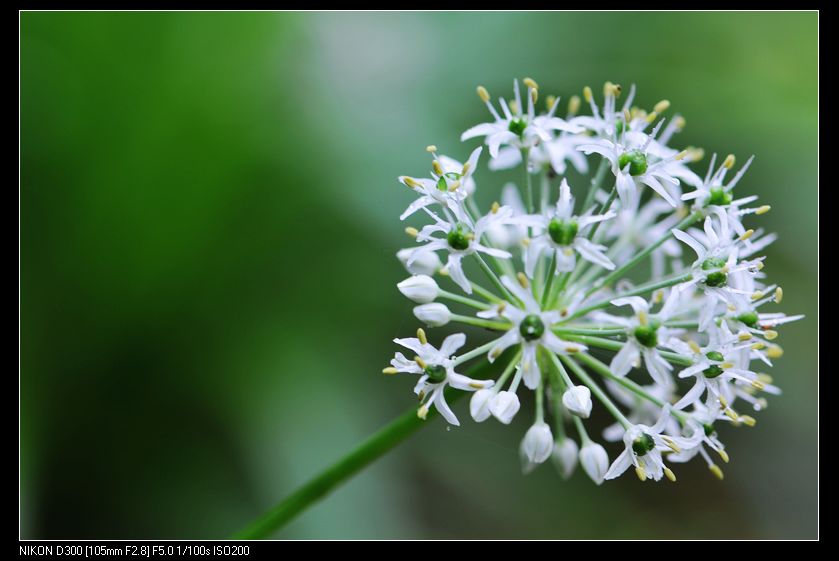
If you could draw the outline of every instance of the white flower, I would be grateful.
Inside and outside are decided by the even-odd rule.
[[[390,362],[394,371],[421,375],[414,389],[422,403],[418,411],[418,416],[424,419],[428,412],[430,405],[434,405],[442,416],[452,425],[459,426],[459,422],[445,400],[444,391],[447,385],[466,391],[473,391],[493,387],[493,380],[476,380],[455,372],[455,362],[450,358],[452,354],[465,344],[466,338],[464,334],[460,333],[446,337],[439,349],[424,341],[424,333],[420,332],[421,338],[394,339],[394,342],[413,351],[417,356],[411,361],[398,351]]]
[[[510,423],[520,408],[520,402],[518,397],[514,392],[506,391],[499,391],[491,401],[490,406],[491,413],[496,419],[504,424],[510,424]]]
[[[491,416],[491,410],[490,408],[496,395],[495,391],[488,389],[481,389],[474,393],[470,401],[470,413],[473,419],[477,422],[482,422]]]
[[[417,319],[432,327],[442,326],[448,323],[451,319],[451,313],[447,306],[441,303],[430,303],[414,307],[413,311]]]
[[[577,463],[578,447],[575,441],[569,438],[565,438],[555,444],[552,455],[553,462],[560,474],[564,479],[568,479],[572,475]]]
[[[588,387],[579,385],[577,386],[572,386],[563,393],[562,401],[566,408],[573,414],[586,420],[590,415],[592,407],[591,393]]]
[[[451,278],[468,294],[472,294],[472,287],[465,275],[462,265],[462,258],[477,252],[504,259],[512,257],[509,252],[484,245],[481,242],[482,237],[489,228],[497,224],[506,224],[515,222],[512,209],[508,207],[500,207],[495,211],[479,219],[473,227],[464,222],[452,223],[441,219],[436,215],[429,213],[436,223],[424,227],[417,236],[417,240],[426,244],[417,248],[408,260],[409,267],[417,259],[421,258],[424,254],[441,250],[449,251],[449,255],[446,267]],[[444,237],[434,237],[435,233]]]
[[[474,181],[472,177],[477,168],[478,161],[482,148],[475,149],[470,156],[466,164],[462,164],[450,158],[443,156],[438,157],[436,153],[436,147],[429,147],[434,157],[431,178],[414,178],[407,176],[399,176],[399,181],[415,191],[418,197],[400,217],[402,221],[419,210],[436,203],[452,213],[460,220],[464,220],[466,216],[462,201],[475,189]]]
[[[498,338],[487,354],[491,363],[505,350],[511,346],[519,343],[522,347],[521,369],[524,384],[531,389],[538,387],[541,371],[536,359],[538,345],[542,345],[553,352],[562,354],[584,350],[585,346],[578,343],[569,343],[562,340],[551,331],[551,327],[561,318],[561,313],[555,310],[543,312],[530,291],[523,288],[508,277],[504,276],[501,281],[510,292],[524,304],[524,310],[509,303],[504,304],[501,316],[511,321],[511,327],[502,337]],[[490,314],[479,313],[479,316],[485,316]]]
[[[545,422],[541,421],[534,423],[527,432],[522,442],[522,449],[528,461],[537,464],[545,462],[551,455],[554,444],[553,436],[549,427]]]
[[[634,367],[640,366],[640,358],[643,357],[647,370],[655,382],[663,386],[671,385],[670,373],[672,366],[659,354],[658,346],[670,346],[675,332],[662,324],[678,312],[680,293],[673,289],[660,311],[655,314],[650,314],[651,304],[638,296],[614,299],[611,303],[616,306],[630,305],[635,313],[633,317],[627,318],[605,314],[596,314],[602,320],[625,327],[627,340],[611,361],[610,370],[617,376],[624,377]]]
[[[530,152],[530,168],[534,173],[549,168],[558,175],[565,175],[568,169],[567,162],[571,163],[577,171],[583,174],[588,173],[588,163],[585,157],[578,149],[580,145],[591,141],[590,137],[582,135],[563,132],[548,141],[541,142],[532,148]],[[521,149],[514,146],[506,146],[499,149],[498,156],[490,160],[488,168],[492,170],[500,170],[514,168],[522,162],[522,154]]]
[[[605,474],[604,479],[608,480],[616,478],[625,472],[629,467],[634,466],[638,478],[644,481],[649,478],[658,481],[666,474],[669,479],[676,481],[672,471],[667,468],[662,458],[662,452],[678,449],[678,444],[682,439],[661,434],[671,410],[666,405],[662,412],[662,416],[656,424],[651,427],[641,424],[629,426],[626,431],[623,438],[625,449],[616,459]]]
[[[579,459],[582,466],[587,475],[598,485],[602,483],[609,468],[609,461],[607,453],[601,445],[588,440],[583,446],[579,453]]]
[[[633,146],[606,139],[601,139],[578,147],[586,154],[598,153],[612,163],[612,171],[616,179],[616,189],[623,206],[628,206],[641,184],[650,187],[673,207],[677,206],[679,179],[682,169],[674,167],[680,154],[656,161],[652,161],[649,147],[662,123],[660,123],[641,146]]]
[[[434,301],[437,297],[439,293],[439,287],[435,280],[427,275],[415,275],[397,284],[398,289],[403,295],[417,303],[429,303]]]
[[[612,270],[616,267],[603,252],[607,247],[591,242],[585,235],[585,231],[593,224],[614,218],[614,212],[593,216],[590,211],[582,216],[573,216],[574,201],[567,180],[563,179],[560,188],[560,194],[554,213],[528,216],[522,219],[522,223],[536,228],[542,233],[532,239],[528,245],[525,260],[525,272],[529,277],[533,277],[537,263],[543,252],[547,251],[556,261],[555,273],[572,271],[576,264],[575,252],[580,254],[583,258],[606,269]]]
[[[396,256],[409,273],[417,275],[434,275],[443,265],[438,256],[434,251],[426,252],[416,257],[412,261],[411,258],[415,252],[415,248],[406,248],[398,251]],[[407,263],[411,261],[410,265]]]
[[[487,229],[486,233],[492,244],[496,247],[504,249],[510,249],[520,243],[528,237],[527,228],[518,220],[511,223],[496,223],[492,225]],[[501,201],[502,205],[511,208],[515,216],[523,216],[527,213],[519,195],[519,190],[515,184],[507,183],[502,190]]]
[[[538,93],[533,82],[525,79],[527,86],[527,109],[524,113],[518,81],[514,80],[515,105],[511,109],[504,99],[499,99],[503,115],[499,114],[490,102],[489,95],[484,88],[479,88],[479,95],[489,109],[494,121],[478,125],[467,130],[461,136],[461,141],[477,137],[484,137],[492,158],[497,158],[501,145],[507,145],[522,149],[531,148],[540,141],[547,142],[552,139],[551,131],[562,130],[576,133],[583,131],[582,127],[569,123],[554,115],[559,103],[558,97],[547,115],[535,116],[534,101]]]

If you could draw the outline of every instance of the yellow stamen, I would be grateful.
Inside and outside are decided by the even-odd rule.
[[[489,356],[494,360],[495,359],[500,355],[502,351],[501,350],[496,348],[491,351]]]
[[[434,172],[439,176],[441,176],[444,174],[444,170],[439,162],[440,161],[434,160],[432,164]]]
[[[752,417],[747,415],[744,415],[740,417],[740,419],[744,424],[750,427],[752,427],[756,425],[756,421],[757,420]]]
[[[712,473],[717,479],[722,480],[724,479],[724,475],[721,469],[715,464],[710,464],[709,469]]]
[[[676,155],[675,160],[679,161],[685,158],[689,155],[689,151],[688,150],[684,150],[682,151]]]
[[[758,379],[764,383],[765,384],[771,384],[773,381],[773,377],[766,373],[758,373]]]
[[[725,397],[721,395],[718,398],[718,400],[723,408],[726,409],[728,408],[728,403]]]
[[[538,90],[533,88],[529,90],[530,92],[530,96],[534,105],[537,103],[538,97]]]
[[[497,307],[498,314],[501,314],[506,308],[507,303],[505,302],[501,302]]]
[[[482,389],[484,388],[484,384],[483,383],[473,382],[469,384],[470,387],[474,389]]]
[[[428,412],[429,412],[427,405],[423,405],[418,409],[417,413],[417,417],[423,420],[426,420]]]
[[[538,84],[531,78],[527,77],[523,79],[523,81],[524,85],[529,88],[534,89],[538,89]]]
[[[530,240],[529,238],[525,238],[521,240],[521,244],[526,247],[530,245]]]
[[[741,421],[740,420],[737,415],[732,409],[728,408],[724,412],[727,417],[733,421],[737,422]]]
[[[680,448],[673,439],[667,436],[662,436],[662,440],[666,443],[671,450],[676,453],[680,453]]]
[[[486,103],[490,100],[490,96],[487,90],[484,86],[478,86],[477,89],[477,93],[479,97],[482,101]]]
[[[694,341],[689,339],[688,344],[692,351],[697,354],[701,353],[701,349],[699,345]]]
[[[717,451],[720,457],[725,463],[729,463],[729,456],[725,450],[721,449]]]
[[[576,115],[579,109],[581,103],[580,96],[574,95],[570,97],[568,105],[568,115]]]
[[[700,148],[693,147],[689,147],[685,150],[687,150],[689,154],[689,161],[695,162],[699,161],[703,159],[705,154],[704,149]]]
[[[412,227],[406,227],[405,229],[405,233],[411,237],[412,237],[416,238],[419,232],[416,228]]]
[[[420,343],[424,345],[428,343],[425,331],[421,328],[417,328],[417,338],[419,339]]]
[[[429,145],[426,147],[426,151],[430,153],[433,153],[437,151],[437,147],[434,145]]]
[[[744,342],[749,340],[753,337],[750,333],[746,332],[741,332],[743,333],[739,333],[738,337],[739,341],[740,341]]]
[[[637,314],[637,315],[639,322],[642,326],[646,326],[648,323],[648,317],[646,312],[642,311]]]
[[[727,169],[731,169],[734,165],[736,160],[735,156],[733,154],[729,154],[726,158],[723,163],[723,167]]]
[[[649,124],[655,121],[658,117],[658,112],[654,111],[647,115],[646,120]]]
[[[664,470],[665,475],[669,481],[670,480],[672,482],[676,482],[676,477],[672,470],[669,468],[665,467]]]
[[[571,353],[576,353],[580,351],[580,348],[575,346],[570,346],[566,348],[566,352]]]
[[[742,242],[750,238],[755,233],[754,229],[749,229],[744,232],[739,238]]]
[[[545,99],[545,105],[547,110],[550,111],[553,107],[553,106],[556,102],[557,98],[553,95],[548,95]]]
[[[441,276],[449,276],[449,272],[447,267],[443,267],[439,269],[438,272]]]
[[[751,382],[752,387],[756,389],[761,391],[765,389],[765,385],[759,381],[755,380]]]
[[[509,103],[509,107],[512,113],[514,114],[518,114],[519,112],[519,108],[518,104],[514,101],[510,101]]]
[[[686,126],[686,122],[685,118],[681,116],[677,116],[674,121],[675,125],[676,126],[678,130],[682,130]]]
[[[461,174],[464,175],[466,175],[469,171],[471,169],[470,167],[470,163],[468,162],[466,162],[463,167],[462,170]]]
[[[394,367],[387,367],[382,370],[383,374],[388,375],[393,375],[397,373],[399,371]]]
[[[762,350],[766,348],[766,344],[762,342],[759,341],[751,345],[750,348],[753,350]]]
[[[643,482],[647,479],[647,476],[645,471],[642,466],[637,466],[635,469],[636,474],[639,480]]]
[[[421,357],[417,356],[413,359],[419,367],[423,369],[427,368],[427,364]]]
[[[525,289],[529,288],[529,283],[527,278],[525,274],[522,272],[518,272],[516,276],[520,285]]]
[[[604,96],[608,96],[612,93],[613,83],[609,81],[604,82],[603,92]]]
[[[769,205],[764,205],[755,210],[755,214],[760,215],[761,215],[765,214],[771,210],[771,206]]]
[[[449,187],[448,189],[451,193],[455,191],[461,186],[461,182],[459,180],[455,180]]]
[[[751,296],[752,301],[753,300],[757,300],[763,297],[764,295],[764,293],[762,291],[758,290],[759,291],[755,291]]]
[[[731,369],[734,368],[734,364],[730,362],[724,362],[720,364],[720,367],[725,370]]]
[[[591,89],[588,85],[583,88],[583,96],[586,102],[589,103],[592,101],[593,94]]]
[[[629,123],[633,120],[633,116],[629,111],[625,110],[624,109],[624,114],[623,114],[625,122],[628,123]]]
[[[496,214],[501,207],[501,205],[496,201],[492,203],[491,210],[492,214]]]
[[[411,188],[417,188],[421,186],[419,182],[418,183],[415,179],[406,176],[403,180],[404,184]]]
[[[766,351],[766,356],[771,359],[775,359],[780,358],[783,354],[783,349],[777,345],[773,345]]]
[[[775,304],[780,304],[783,298],[783,291],[781,287],[777,287],[775,291],[774,300]]]
[[[661,113],[665,111],[670,107],[670,103],[669,100],[664,99],[657,103],[654,107],[654,111],[658,113]]]
[[[771,341],[775,339],[779,336],[778,332],[772,329],[764,331],[764,336],[767,340]]]

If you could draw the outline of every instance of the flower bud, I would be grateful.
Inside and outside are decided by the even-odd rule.
[[[416,275],[424,274],[425,275],[433,275],[442,267],[442,263],[436,253],[431,251],[422,252],[417,259],[412,262],[410,266],[407,263],[414,250],[410,248],[398,250],[396,256],[409,273]]]
[[[516,394],[508,391],[500,391],[492,400],[490,406],[490,411],[495,418],[504,424],[510,424],[520,407],[520,403]]]
[[[549,427],[544,421],[539,421],[529,428],[522,442],[522,449],[527,459],[531,462],[536,464],[545,462],[551,455],[554,443],[553,436]]]
[[[484,422],[491,414],[491,405],[496,392],[488,389],[481,389],[474,393],[470,401],[470,414],[476,422]]]
[[[428,275],[420,274],[408,278],[397,284],[399,291],[405,296],[415,302],[422,304],[432,302],[436,299],[439,293],[439,287],[435,280]]]
[[[609,460],[606,450],[600,445],[593,442],[588,442],[581,449],[579,455],[580,462],[584,470],[591,479],[598,485],[602,483],[609,468]]]
[[[552,456],[553,463],[560,474],[564,479],[568,479],[573,472],[577,464],[577,458],[579,449],[575,441],[569,438],[565,438],[561,443],[559,442],[555,444]]]
[[[573,414],[586,420],[590,415],[592,407],[591,395],[589,387],[579,385],[570,387],[563,395],[562,400],[564,406]]]
[[[447,324],[451,318],[451,313],[445,304],[438,303],[429,303],[414,307],[413,312],[418,319],[431,327],[441,326]]]

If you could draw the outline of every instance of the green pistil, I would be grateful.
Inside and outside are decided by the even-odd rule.
[[[520,333],[526,341],[532,341],[540,339],[545,332],[545,328],[544,324],[539,316],[534,314],[530,314],[523,319],[519,326]]]
[[[424,373],[428,376],[429,381],[432,383],[439,383],[443,382],[446,378],[447,372],[445,367],[441,365],[429,365],[424,369]]]
[[[522,119],[517,118],[510,121],[509,127],[509,131],[512,132],[521,138],[528,124]]]
[[[618,160],[619,168],[622,170],[626,168],[627,164],[629,165],[629,174],[632,176],[637,176],[642,175],[647,171],[648,165],[647,159],[645,154],[637,149],[621,155]]]
[[[463,224],[458,224],[455,228],[451,230],[447,236],[447,241],[450,247],[456,250],[464,251],[469,248],[471,239],[471,233]]]
[[[727,274],[720,271],[714,271],[705,276],[704,283],[710,287],[717,287],[724,286],[727,282]],[[701,265],[702,270],[722,269],[726,264],[726,260],[721,258],[716,257],[706,259]]]
[[[722,188],[712,188],[710,191],[710,196],[708,202],[709,205],[725,206],[729,205],[732,201],[731,195]]]
[[[642,433],[642,435],[635,439],[632,444],[632,448],[635,454],[640,457],[645,455],[655,447],[655,443],[652,437],[646,433]]]
[[[653,348],[657,346],[658,342],[658,338],[657,333],[658,325],[653,324],[649,325],[644,325],[636,327],[633,334],[638,343],[649,348]]]
[[[578,225],[576,221],[564,221],[553,218],[549,224],[548,231],[551,238],[556,244],[563,246],[567,246],[572,243],[578,232]]]

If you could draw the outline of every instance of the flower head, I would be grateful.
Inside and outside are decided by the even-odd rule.
[[[428,178],[400,177],[416,196],[400,218],[425,221],[404,229],[416,244],[396,254],[411,275],[396,286],[413,303],[416,319],[435,329],[456,325],[474,329],[474,341],[463,354],[453,355],[466,345],[465,332],[447,336],[439,349],[429,344],[421,328],[415,338],[394,340],[411,353],[398,352],[384,372],[416,374],[421,419],[434,407],[452,426],[459,423],[445,396],[455,390],[473,392],[467,408],[473,420],[511,424],[523,407],[522,394],[532,390],[536,413],[518,448],[525,473],[552,458],[561,476],[570,477],[577,464],[598,485],[631,470],[642,480],[676,479],[670,465],[701,457],[716,477],[723,478],[715,459],[730,460],[718,430],[755,425],[756,420],[742,410],[763,411],[780,389],[766,372],[783,353],[776,341],[781,328],[804,317],[776,311],[784,290],[768,280],[761,252],[777,238],[756,223],[769,206],[754,207],[755,196],[734,197],[733,190],[742,188],[751,159],[727,180],[736,158],[729,156],[717,167],[715,155],[703,179],[690,168],[705,154],[701,148],[671,146],[685,126],[684,117],[660,118],[670,105],[665,99],[646,111],[634,105],[634,85],[622,99],[622,87],[607,81],[601,106],[587,87],[582,95],[592,115],[579,115],[580,98],[571,97],[565,120],[556,116],[559,100],[548,96],[546,113],[537,114],[538,84],[525,78],[525,97],[515,81],[513,101],[493,104],[485,87],[477,88],[493,119],[464,132],[462,140],[481,137],[489,149],[489,170],[521,167],[522,180],[506,183],[496,196],[483,196],[491,180],[477,179],[481,146],[462,164],[429,147],[433,165]],[[589,417],[612,417],[602,436],[604,443],[622,443],[613,456],[587,434]],[[493,380],[475,379],[461,373],[472,360],[492,373]],[[572,169],[591,177],[572,184],[565,175]],[[478,200],[495,201],[482,210]]]

